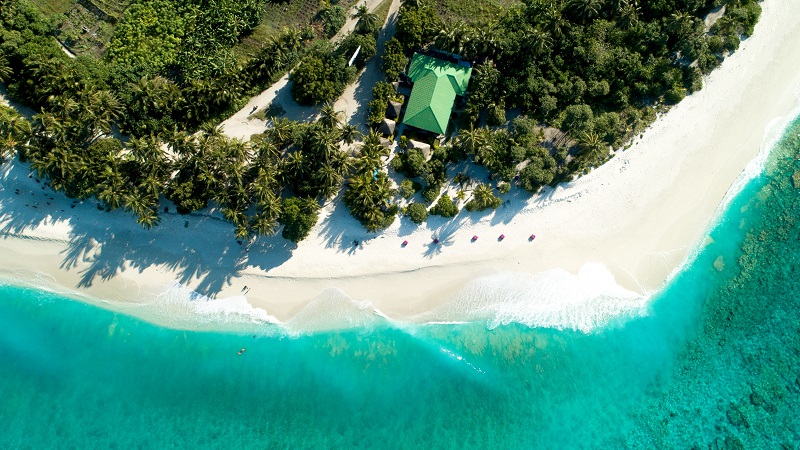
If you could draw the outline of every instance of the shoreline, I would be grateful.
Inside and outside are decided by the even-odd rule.
[[[450,221],[434,217],[421,227],[409,226],[408,219],[400,219],[379,235],[370,235],[349,215],[341,201],[328,202],[309,238],[296,246],[278,237],[263,239],[246,249],[232,238],[230,226],[213,219],[214,214],[182,216],[166,213],[160,226],[145,232],[122,211],[102,212],[91,201],[75,203],[62,195],[44,189],[15,163],[0,170],[0,274],[19,272],[48,274],[54,284],[96,299],[142,304],[160,295],[174,281],[212,298],[246,297],[250,304],[285,324],[327,289],[338,289],[356,301],[368,300],[375,309],[395,320],[436,319],[429,313],[447,303],[472,280],[510,272],[536,274],[555,269],[576,273],[589,262],[603,265],[625,291],[646,296],[661,286],[689,257],[720,212],[742,172],[767,144],[765,137],[777,118],[785,119],[800,106],[800,70],[800,5],[788,0],[766,0],[754,34],[703,81],[705,86],[659,117],[632,146],[584,177],[531,198],[517,189],[503,198],[512,200],[510,208],[500,207],[494,214],[462,213]],[[442,240],[439,245],[429,245],[432,235]],[[527,239],[533,232],[538,237],[531,243]]]

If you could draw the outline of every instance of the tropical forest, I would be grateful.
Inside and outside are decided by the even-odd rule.
[[[392,0],[385,0],[372,7],[349,0],[142,0],[0,0],[0,82],[13,107],[0,105],[0,161],[16,158],[51,189],[75,199],[94,199],[102,210],[124,209],[145,228],[157,226],[163,212],[187,214],[209,209],[231,223],[236,240],[279,234],[295,243],[307,237],[325,205],[341,201],[366,229],[375,233],[402,219],[421,225],[431,214],[443,217],[498,208],[512,189],[532,194],[582,175],[625,149],[660,113],[702,87],[703,79],[751,33],[762,9],[755,0],[486,0],[404,0],[396,15],[387,16]],[[431,51],[457,55],[473,67],[467,94],[457,104],[444,137],[429,138],[430,153],[408,144],[425,138],[409,130],[403,134],[379,131],[389,105],[406,101],[398,89],[414,53]],[[227,136],[220,123],[288,73],[294,102],[314,107],[315,116],[304,121],[282,116],[278,108],[261,108],[266,129],[243,140]],[[360,75],[374,66],[381,72],[364,113],[348,119],[332,105]]]

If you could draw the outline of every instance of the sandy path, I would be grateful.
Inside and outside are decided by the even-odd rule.
[[[355,82],[348,85],[343,93],[334,104],[334,109],[344,113],[343,120],[349,124],[358,126],[363,133],[368,131],[366,120],[368,112],[368,104],[372,99],[372,87],[379,81],[384,79],[383,73],[380,69],[381,60],[377,55],[381,55],[386,42],[394,35],[395,27],[401,2],[400,0],[393,0],[386,19],[378,37],[376,56],[369,61]]]
[[[315,117],[319,112],[319,108],[302,106],[295,102],[291,94],[291,86],[288,72],[266,90],[254,97],[242,109],[221,123],[226,135],[237,138],[247,140],[254,134],[263,133],[267,127],[267,122],[256,118],[249,117],[255,106],[266,108],[274,102],[278,104],[286,111],[283,117],[296,121],[307,121]],[[366,82],[374,82],[380,79],[380,75],[374,72],[379,68],[377,58],[373,59],[359,76],[356,82],[350,84],[335,104],[338,111],[347,111],[347,116],[354,123],[358,123],[356,112],[359,112],[359,103],[365,98],[364,91],[371,97],[371,85]],[[400,4],[400,0],[394,0],[386,23],[390,24],[391,30],[384,27],[381,32],[379,46],[385,41],[386,34],[393,34],[393,27]],[[352,16],[357,11],[358,3],[348,13],[348,20],[342,28],[331,40],[338,41],[354,29],[357,22]],[[380,4],[382,0],[369,0],[365,3],[370,11],[374,11]],[[365,115],[360,122],[366,120]]]

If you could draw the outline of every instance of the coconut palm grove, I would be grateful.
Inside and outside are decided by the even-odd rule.
[[[404,0],[397,16],[385,19],[391,0],[369,10],[364,3],[350,16],[353,1],[177,0],[76,1],[68,0],[0,0],[0,79],[15,108],[0,105],[0,158],[18,158],[51,189],[76,199],[96,198],[101,209],[125,209],[145,228],[159,225],[159,212],[175,207],[181,215],[216,207],[239,239],[280,234],[297,243],[309,234],[325,201],[342,201],[366,229],[377,232],[399,219],[422,223],[429,213],[452,217],[463,207],[475,211],[496,209],[510,190],[521,189],[534,195],[544,187],[568,181],[600,165],[642,131],[661,112],[701,86],[703,78],[751,33],[762,9],[754,0],[569,0],[481,1]],[[244,140],[229,138],[218,124],[289,72],[295,102],[318,107],[315,117],[300,121],[281,116],[279,104],[261,110],[267,129]],[[435,78],[416,77],[409,65],[414,54],[456,56],[468,66],[453,109],[436,110],[436,95],[427,100],[437,113],[427,119],[417,114],[413,90]],[[375,58],[381,74],[364,113],[347,122],[332,105]],[[393,123],[404,124],[402,131],[382,129],[390,104],[402,106]],[[703,20],[712,11],[724,12],[712,22]],[[349,19],[357,21],[351,31],[341,29]],[[423,124],[435,120],[434,133]]]

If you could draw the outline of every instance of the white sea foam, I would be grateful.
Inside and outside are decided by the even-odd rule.
[[[384,314],[374,308],[369,301],[355,301],[339,289],[327,289],[313,299],[296,315],[284,324],[287,331],[297,333],[307,333],[317,331],[367,327],[388,319]]]
[[[644,315],[647,311],[647,299],[618,285],[610,272],[602,264],[588,263],[583,266],[576,275],[560,269],[551,270],[537,274],[513,273],[500,273],[479,278],[471,282],[452,299],[433,313],[434,321],[486,321],[490,328],[515,322],[534,327],[580,330],[587,333],[610,324],[616,320]]]
[[[797,106],[787,115],[775,118],[769,123],[765,129],[759,152],[745,167],[731,185],[717,208],[709,230],[713,229],[723,217],[725,211],[736,196],[753,180],[759,176],[765,171],[772,152],[786,132],[788,128],[800,115],[800,92],[796,92],[795,96],[797,100]],[[703,246],[701,240],[693,249],[682,263],[674,268],[663,284],[667,284],[696,259]]]
[[[250,324],[255,325],[280,324],[279,320],[272,316],[264,309],[253,307],[244,296],[235,296],[218,299],[213,299],[200,294],[174,281],[164,292],[156,295],[153,301],[142,305],[160,319],[177,326],[182,326],[199,324],[216,325],[229,325],[233,326]]]
[[[775,118],[767,125],[759,152],[746,166],[729,188],[718,209],[718,217],[720,212],[725,210],[729,204],[744,188],[749,182],[762,174],[765,169],[771,153],[785,133],[790,124],[800,116],[800,91],[794,94],[797,99],[797,104],[793,110],[787,115]]]

